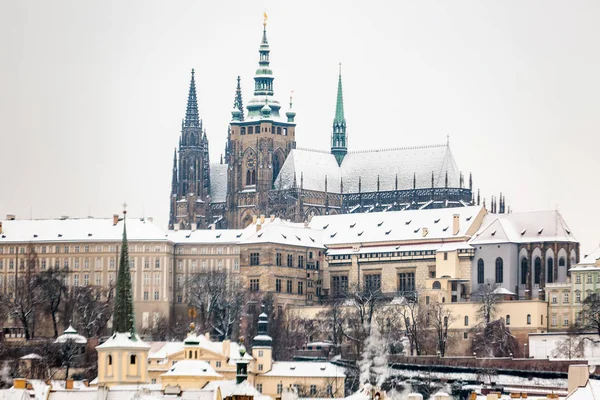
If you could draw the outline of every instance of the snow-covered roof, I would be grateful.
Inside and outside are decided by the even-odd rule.
[[[515,296],[516,294],[507,289],[503,287],[498,287],[492,292],[493,294],[502,295],[510,295]]]
[[[30,353],[28,354],[21,357],[20,356],[20,360],[23,360],[42,359],[44,358],[40,355],[35,353]]]
[[[480,214],[485,212],[485,208],[478,206],[470,206],[455,208],[394,211],[385,212],[315,216],[309,224],[312,229],[323,229],[323,244],[327,246],[356,243],[377,242],[391,242],[421,240],[429,241],[464,237],[469,235],[475,228],[474,223]],[[453,235],[453,221],[454,215],[459,215],[459,229],[457,234]],[[428,231],[424,236],[424,229]]]
[[[245,396],[252,397],[256,400],[267,400],[272,399],[268,396],[263,395],[256,389],[246,380],[238,384],[235,380],[219,380],[217,381],[212,381],[207,384],[203,389],[210,390],[215,390],[219,387],[223,399],[228,397],[239,396]]]
[[[329,249],[326,254],[330,256],[346,254],[359,254],[382,253],[396,252],[419,251],[449,252],[459,250],[475,249],[465,241],[459,241],[457,242],[417,244],[395,245],[369,246],[362,246],[356,250],[351,247]]]
[[[141,339],[136,333],[135,340],[132,340],[130,333],[115,333],[107,339],[104,343],[96,347],[101,349],[122,348],[129,349],[127,348],[142,349],[150,349],[149,345],[143,341]]]
[[[268,372],[260,375],[266,376],[283,377],[287,376],[300,378],[302,377],[309,378],[313,377],[326,378],[341,378],[345,377],[345,369],[329,362],[299,362],[275,361],[272,365],[272,369]]]
[[[565,242],[578,242],[565,222],[560,213],[556,210],[546,211],[500,214],[487,214],[482,223],[481,227],[470,242],[475,245],[502,243],[523,243],[552,241]]]
[[[397,181],[398,190],[413,189],[413,179],[416,179],[416,188],[430,188],[433,173],[435,188],[445,187],[446,172],[448,176],[448,187],[459,187],[460,174],[448,145],[433,145],[392,149],[365,151],[347,153],[340,167],[333,155],[327,152],[295,149],[290,152],[275,182],[275,189],[288,189],[293,187],[295,174],[297,188],[301,185],[301,177],[303,177],[303,188],[308,190],[325,191],[325,176],[328,182],[328,191],[332,193],[340,193],[340,179],[343,179],[343,193],[359,193],[359,176],[361,181],[361,192],[377,192],[377,182],[379,178],[379,191],[386,191],[395,190]]]
[[[62,335],[58,336],[54,343],[65,343],[68,341],[72,341],[79,344],[86,344],[88,339],[83,336],[78,334],[76,330],[70,325],[63,333]]]
[[[37,243],[50,242],[121,241],[123,232],[123,221],[119,221],[115,226],[112,218],[66,218],[68,219],[2,220],[2,233],[0,237],[0,245],[7,243]],[[127,235],[129,241],[166,241],[165,232],[146,219],[127,218]]]
[[[164,359],[170,356],[183,350],[183,343],[179,341],[175,342],[147,342],[151,347],[149,352],[148,359]]]
[[[211,164],[210,167],[210,185],[211,203],[222,203],[226,201],[227,189],[227,184],[228,164]]]
[[[181,360],[174,364],[168,371],[160,376],[184,376],[207,377],[222,377],[222,375],[218,374],[210,365],[208,362],[200,360]]]
[[[228,229],[216,230],[205,229],[201,230],[197,230],[193,231],[189,230],[171,230],[167,231],[167,236],[169,240],[177,244],[235,244],[240,242],[244,236],[244,230],[238,229]]]
[[[322,231],[319,229],[314,229],[306,227],[302,224],[286,222],[278,218],[268,224],[263,225],[259,231],[256,231],[240,243],[244,244],[273,243],[286,245],[308,247],[319,248],[323,248],[322,239]]]
[[[600,398],[600,381],[591,379],[589,379],[587,383],[584,387],[580,387],[575,390],[567,396],[565,400],[585,400],[596,399]]]
[[[587,255],[583,258],[578,265],[588,265],[592,266],[596,264],[600,258],[600,247],[598,247],[591,253]]]

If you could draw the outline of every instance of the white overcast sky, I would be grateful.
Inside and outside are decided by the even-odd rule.
[[[338,64],[343,63],[344,98],[351,150],[445,143],[447,134],[459,169],[474,176],[474,185],[487,198],[502,191],[514,212],[558,209],[582,244],[582,256],[600,243],[600,186],[597,181],[600,116],[600,1],[586,1],[347,1],[154,1],[0,0],[0,215],[15,213],[19,218],[107,216],[114,214],[126,200],[131,214],[151,216],[166,229],[173,152],[184,114],[191,68],[196,69],[200,113],[209,136],[212,162],[218,162],[224,146],[237,75],[241,75],[245,103],[250,99],[261,34],[263,9],[269,13],[268,30],[276,95],[283,104],[294,89],[298,147],[328,149],[335,104]]]

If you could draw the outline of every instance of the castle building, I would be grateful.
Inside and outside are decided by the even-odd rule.
[[[329,151],[302,150],[296,147],[296,117],[291,96],[288,109],[284,114],[281,104],[275,97],[274,82],[275,76],[270,63],[270,49],[265,23],[259,48],[258,68],[255,72],[253,96],[244,110],[241,85],[238,78],[224,156],[219,164],[209,164],[208,143],[198,113],[194,75],[192,71],[186,116],[183,122],[179,148],[179,159],[174,157],[169,225],[171,229],[222,228],[245,228],[256,215],[273,215],[296,222],[305,222],[315,215],[341,214],[412,209],[462,207],[474,204],[472,177],[466,185],[464,174],[458,169],[448,144],[365,151],[349,151],[347,127],[344,111],[341,66],[338,78],[336,103],[331,136],[331,147]]]

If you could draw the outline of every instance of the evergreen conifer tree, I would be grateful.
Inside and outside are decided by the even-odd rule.
[[[129,262],[128,245],[126,229],[126,211],[124,211],[123,226],[123,234],[116,288],[113,316],[113,333],[131,333],[131,340],[136,340],[135,329],[135,316],[133,304],[133,298]]]

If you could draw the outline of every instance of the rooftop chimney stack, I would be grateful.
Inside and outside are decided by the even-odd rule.
[[[119,215],[117,214],[113,214],[113,226],[116,226],[118,223],[119,219]]]
[[[13,214],[7,214],[6,217],[7,220],[12,221],[16,219],[16,216]]]
[[[457,235],[459,233],[460,229],[460,215],[458,214],[454,214],[453,217],[453,235]]]

